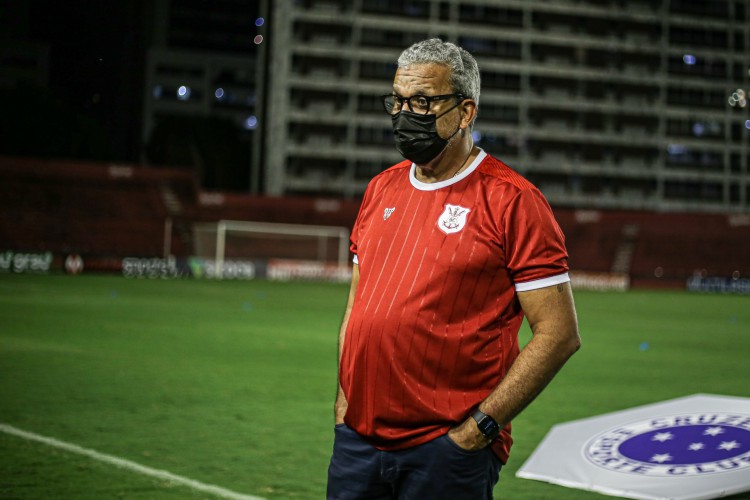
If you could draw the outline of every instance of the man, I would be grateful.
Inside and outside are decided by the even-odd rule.
[[[539,190],[504,164],[473,145],[471,128],[477,115],[480,78],[477,63],[467,51],[435,38],[411,46],[400,55],[391,93],[382,98],[392,120],[397,149],[407,159],[374,177],[367,189],[351,236],[355,262],[349,298],[339,337],[339,388],[335,406],[335,439],[328,480],[328,499],[490,499],[502,464],[506,463],[512,442],[510,420],[531,402],[580,345],[563,236]],[[534,335],[520,354],[517,336],[524,314]]]

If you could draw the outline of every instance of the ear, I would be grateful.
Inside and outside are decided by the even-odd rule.
[[[471,124],[477,116],[477,103],[472,99],[468,98],[463,100],[461,104],[462,114],[462,119],[460,124],[460,128],[465,129],[469,129]]]

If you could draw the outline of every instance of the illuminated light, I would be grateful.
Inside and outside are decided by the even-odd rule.
[[[258,125],[258,121],[256,116],[252,115],[248,117],[247,117],[243,124],[243,127],[247,130],[252,130],[256,129]]]
[[[191,91],[190,87],[184,86],[185,85],[181,86],[177,89],[177,98],[180,100],[186,100],[190,99]]]
[[[482,138],[482,133],[479,131],[472,131],[472,137],[475,143],[481,142]]]
[[[668,154],[673,155],[685,154],[688,151],[686,147],[681,145],[675,144],[669,144],[667,148]]]
[[[745,127],[748,129],[750,129],[750,120],[746,120],[745,123]]]
[[[738,101],[732,96],[731,95],[728,99],[728,103],[733,107],[736,106],[736,105]]]
[[[693,55],[689,54],[685,54],[683,57],[683,62],[687,65],[694,65],[696,62],[696,57]]]
[[[742,97],[739,101],[739,105],[741,108],[745,108],[747,105],[747,99],[743,98]]]
[[[216,89],[214,94],[216,99],[219,100],[223,99],[224,95],[225,97],[225,92],[223,88],[220,87]]]
[[[254,43],[257,45],[261,44],[263,41],[263,36],[261,35],[256,35],[254,38]]]
[[[703,123],[699,122],[695,122],[693,125],[693,132],[695,136],[701,136],[703,135],[705,131],[705,127]]]
[[[256,27],[260,27],[263,26],[265,21],[263,17],[260,17],[256,19],[255,22]]]

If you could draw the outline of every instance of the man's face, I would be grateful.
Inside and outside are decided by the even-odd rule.
[[[449,83],[450,70],[447,66],[438,64],[415,64],[397,69],[393,85],[393,93],[402,97],[411,97],[416,95],[431,96],[450,94],[455,92]],[[456,131],[461,119],[460,107],[438,118],[436,126],[440,137],[447,138]],[[439,115],[456,105],[456,101],[451,99],[431,103],[429,113]],[[409,111],[408,106],[405,102],[403,110]]]

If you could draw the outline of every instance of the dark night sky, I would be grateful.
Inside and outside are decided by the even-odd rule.
[[[52,12],[38,16],[41,31],[48,34],[52,50],[50,72],[50,86],[77,107],[96,119],[107,132],[112,142],[113,155],[121,159],[136,160],[140,144],[140,116],[142,107],[143,65],[145,46],[144,18],[140,1],[92,2],[72,15],[67,8],[69,2],[52,2]]]
[[[25,84],[10,89],[0,87],[0,107],[4,108],[5,116],[0,115],[0,154],[87,159],[103,161],[142,162],[144,153],[142,122],[146,52],[151,43],[155,4],[150,0],[0,0],[0,45],[43,45],[49,50],[48,81],[42,90]],[[196,37],[170,42],[187,47],[192,43],[205,50],[205,41],[211,39],[211,30],[230,35],[238,29],[251,34],[257,29],[253,23],[258,12],[258,3],[252,0],[171,0],[180,8],[176,11],[184,26],[194,26]],[[244,23],[226,22],[226,16],[234,16],[239,12],[248,12]],[[225,16],[204,16],[207,7]],[[249,36],[246,50],[256,50]],[[219,43],[221,50],[236,49]]]
[[[35,43],[45,45],[49,48],[49,75],[47,89],[38,89],[49,94],[42,102],[55,102],[63,111],[54,106],[32,110],[17,117],[29,128],[52,134],[56,132],[54,121],[63,118],[57,115],[75,113],[82,122],[99,129],[105,144],[97,145],[96,159],[127,161],[137,161],[140,154],[141,116],[143,84],[143,66],[147,35],[143,2],[137,0],[103,1],[66,1],[32,0],[23,7],[16,6],[6,10],[6,17],[0,26],[13,28],[4,30],[12,36],[3,43]]]

